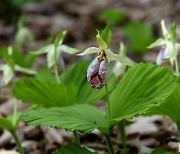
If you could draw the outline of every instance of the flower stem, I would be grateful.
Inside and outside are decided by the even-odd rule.
[[[112,143],[111,139],[109,135],[105,134],[106,140],[107,146],[108,144],[109,153],[111,154],[115,154]]]
[[[124,150],[127,146],[126,141],[125,129],[124,120],[123,120],[118,124],[121,135],[121,138]]]
[[[58,68],[57,55],[57,47],[55,45],[55,49],[53,50],[55,50],[54,59],[55,59],[54,70],[57,82],[58,83],[60,84],[61,83],[58,75]]]
[[[109,94],[108,88],[107,84],[105,85],[106,89],[107,100],[108,106],[108,111],[109,117],[111,120],[111,114],[110,107]]]
[[[76,130],[73,131],[74,139],[76,144],[80,145],[80,142],[78,134]]]
[[[175,62],[176,74],[178,77],[179,75],[179,71],[177,58],[176,56]]]
[[[17,125],[16,124],[17,112],[17,100],[18,99],[14,98],[14,109],[13,113],[14,111],[13,116],[13,126]]]
[[[13,137],[14,137],[16,143],[20,154],[24,154],[22,146],[18,137],[16,134],[15,130],[14,132],[11,132]]]
[[[54,66],[54,70],[57,82],[58,83],[60,84],[61,83],[58,75],[58,68],[56,63]]]

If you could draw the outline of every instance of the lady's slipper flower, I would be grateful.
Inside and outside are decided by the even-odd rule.
[[[98,88],[98,89],[100,88],[107,83],[109,75],[108,62],[108,61],[104,52],[101,52],[101,54],[93,60],[91,64],[89,66],[87,72],[87,78],[89,82],[93,88]]]
[[[14,68],[12,68],[7,64],[1,64],[0,67],[0,71],[4,72],[3,73],[3,78],[1,79],[1,83],[5,84],[3,85],[8,85],[13,78],[15,73],[15,71],[28,74],[31,75],[35,75],[36,73],[37,72],[28,68],[22,67],[16,64],[15,64]]]
[[[162,64],[165,60],[169,59],[171,63],[171,65],[174,65],[174,63],[177,59],[178,50],[180,49],[180,44],[175,41],[177,40],[176,33],[176,25],[174,24],[172,25],[170,33],[168,32],[166,27],[165,24],[164,19],[163,21],[162,19],[161,24],[162,31],[164,38],[160,38],[158,39],[147,48],[150,48],[159,47],[159,46],[163,48],[160,51],[160,52],[157,57],[156,62],[158,65]]]
[[[132,66],[133,64],[134,63],[126,58],[123,58],[117,54],[115,54],[110,50],[105,42],[101,37],[98,31],[98,33],[96,36],[99,47],[100,48],[95,47],[91,47],[85,50],[83,53],[77,55],[83,56],[81,55],[86,55],[94,53],[98,53],[98,55],[92,62],[89,66],[87,72],[87,78],[89,82],[93,88],[100,88],[107,83],[109,75],[108,64],[111,60],[115,60],[126,65]]]
[[[32,75],[35,75],[36,73],[36,71],[32,70],[31,69],[20,66],[14,63],[13,59],[11,62],[13,61],[13,65],[7,64],[9,63],[5,64],[0,64],[0,72],[4,73],[3,74],[3,78],[1,80],[0,78],[0,83],[3,83],[3,85],[7,85],[13,78],[15,74],[15,71],[24,73]],[[13,49],[12,47],[8,47],[8,48],[7,52],[9,57],[8,56],[8,60],[9,58],[10,60],[13,53]]]
[[[31,53],[34,54],[38,55],[42,54],[47,53],[47,64],[48,68],[52,68],[56,63],[57,59],[58,60],[61,53],[61,52],[65,52],[71,54],[75,54],[79,51],[75,48],[72,48],[64,44],[62,44],[64,38],[66,34],[66,31],[62,31],[57,37],[55,43],[53,43],[41,48],[38,50],[34,52]]]

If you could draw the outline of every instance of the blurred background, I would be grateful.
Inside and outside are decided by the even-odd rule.
[[[37,49],[37,47],[41,47],[43,41],[47,39],[50,35],[55,34],[64,29],[68,30],[68,32],[65,43],[77,48],[82,51],[88,47],[96,45],[95,39],[96,29],[102,30],[108,20],[112,30],[112,43],[111,47],[115,53],[119,48],[119,44],[122,40],[127,45],[129,54],[133,59],[142,60],[142,56],[145,61],[155,61],[156,53],[147,50],[147,46],[153,42],[158,36],[161,36],[160,22],[161,18],[165,20],[167,25],[169,25],[174,21],[179,25],[180,21],[179,15],[180,13],[180,1],[176,0],[138,0],[134,1],[130,0],[57,0],[5,0],[7,1],[1,0],[0,11],[0,45],[2,46],[15,44],[15,35],[17,31],[18,21],[23,14],[24,18],[24,25],[29,28],[33,35],[35,41],[31,43],[27,42],[26,47],[26,51]]]
[[[127,46],[128,56],[135,61],[140,61],[155,62],[159,49],[147,49],[147,47],[159,37],[162,37],[160,23],[161,19],[165,19],[167,27],[170,27],[173,21],[177,23],[177,29],[178,37],[180,33],[179,27],[180,23],[180,0],[0,0],[0,48],[11,45],[15,47],[17,46],[16,35],[21,24],[29,29],[32,39],[26,39],[23,48],[24,53],[35,50],[43,46],[50,36],[58,34],[62,30],[67,30],[68,32],[65,38],[64,43],[78,49],[82,52],[88,47],[97,46],[95,35],[96,35],[96,29],[101,30],[106,26],[108,20],[112,30],[112,39],[111,48],[113,52],[118,53],[119,51],[120,42],[123,42]],[[164,122],[160,116],[154,116],[145,120],[140,118],[135,121],[135,125],[131,126],[127,131],[128,138],[133,140],[132,142],[136,141],[136,137],[138,137],[138,142],[153,148],[159,145],[168,146],[164,149],[177,149],[176,140],[172,143],[168,140],[173,135],[176,129],[170,120],[168,118]],[[25,147],[28,154],[50,153],[56,148],[69,143],[71,134],[61,129],[52,129],[45,127],[36,128],[33,126],[27,126],[21,121],[20,128],[20,135],[23,140],[23,146]],[[103,153],[105,141],[99,133],[100,132],[94,132],[81,137],[81,141],[89,147],[98,149]],[[0,91],[0,115],[6,116],[12,114],[13,110],[13,105],[12,96],[9,96],[7,88]],[[16,147],[9,133],[0,131],[0,149],[7,149],[11,150]],[[81,58],[66,53],[62,53],[65,67],[75,62]],[[36,61],[33,68],[38,68],[41,66],[46,65],[46,60],[45,56],[40,56]],[[27,104],[20,103],[19,109],[23,109],[27,107]],[[160,132],[158,128],[163,125],[164,130]],[[103,143],[96,147],[99,142]],[[80,57],[83,59],[87,59],[87,57]],[[136,147],[133,148],[136,154]],[[0,59],[0,63],[4,62]],[[4,154],[1,150],[0,154]],[[146,124],[146,127],[141,126]],[[114,142],[119,142],[114,139]]]

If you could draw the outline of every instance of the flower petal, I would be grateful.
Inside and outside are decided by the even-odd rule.
[[[146,48],[152,49],[151,48],[162,46],[165,45],[165,40],[161,38],[158,39],[150,45]]]
[[[178,51],[177,48],[178,50],[177,46],[174,46],[171,41],[166,41],[166,46],[168,50],[169,56],[170,61],[173,66],[175,60],[177,56]]]
[[[14,75],[14,73],[12,69],[9,65],[4,65],[3,68],[3,81],[6,86],[12,79]]]
[[[49,44],[51,45],[48,45],[39,49],[39,50],[31,52],[31,54],[39,55],[42,54],[49,52],[50,48],[52,48],[53,44]]]
[[[58,50],[62,50],[60,51],[65,52],[71,54],[75,54],[79,52],[78,49],[69,47],[69,46],[63,44],[63,45],[58,46],[57,49]]]
[[[56,62],[57,59],[58,61],[59,55],[60,57],[61,50],[58,48],[57,47],[56,54],[55,56],[55,48],[53,45],[49,50],[47,54],[47,60],[48,68],[50,68],[54,66]],[[56,59],[55,58],[56,56]]]
[[[107,45],[100,35],[98,30],[97,29],[98,34],[96,36],[97,41],[99,46],[102,50],[106,50],[107,49]]]
[[[105,51],[107,58],[110,63],[111,60],[115,60],[121,63],[129,66],[133,66],[134,64],[135,63],[131,60],[127,58],[123,58],[117,54],[115,54],[109,49]]]
[[[15,65],[15,70],[20,72],[28,74],[35,75],[37,72],[28,68],[25,68],[18,65]]]
[[[121,42],[120,45],[119,55],[124,58],[126,57],[127,47],[123,44],[125,43]]]
[[[89,47],[91,48],[87,48],[83,53],[77,54],[77,55],[81,56],[90,54],[95,53],[97,53],[101,50],[99,48],[95,47]]]
[[[159,53],[156,59],[156,64],[159,65],[163,64],[165,62],[169,59],[169,55],[168,48],[162,48]]]
[[[164,37],[164,38],[168,39],[169,38],[169,34],[166,27],[165,22],[164,20],[161,20],[161,27]]]

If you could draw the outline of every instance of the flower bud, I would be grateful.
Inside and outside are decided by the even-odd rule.
[[[102,88],[102,86],[106,84],[108,80],[109,74],[108,64],[108,60],[106,58],[101,60],[97,57],[96,57],[89,66],[87,72],[87,78],[89,82],[93,88]]]

